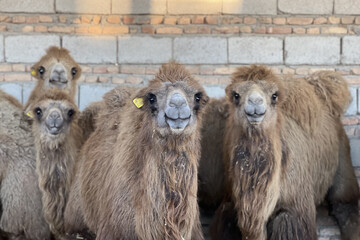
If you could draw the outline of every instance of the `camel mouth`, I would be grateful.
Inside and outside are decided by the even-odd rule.
[[[68,82],[68,80],[66,79],[60,79],[62,80],[52,78],[48,80],[50,81],[49,82],[53,84],[59,84],[59,85],[63,84],[67,84]]]
[[[260,114],[262,115],[256,114],[251,114],[253,115],[247,114],[246,115],[246,116],[248,120],[251,125],[257,125],[261,123],[264,118],[265,114]]]
[[[189,123],[190,122],[191,114],[189,117],[185,118],[178,118],[176,119],[169,117],[165,114],[165,119],[167,123],[171,129],[176,131],[180,131],[184,130]]]
[[[53,127],[48,127],[47,129],[49,134],[55,136],[59,134],[60,132],[61,134],[61,128]]]

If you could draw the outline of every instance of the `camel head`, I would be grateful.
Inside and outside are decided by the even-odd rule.
[[[253,65],[249,67],[239,67],[232,76],[232,82],[226,89],[226,95],[231,104],[234,123],[240,125],[245,128],[260,128],[264,129],[274,127],[278,118],[277,106],[283,101],[284,91],[282,84],[279,80],[271,71],[271,70],[263,66]]]
[[[152,122],[152,128],[163,136],[170,134],[190,134],[195,130],[200,121],[202,111],[208,100],[208,97],[201,86],[182,65],[174,62],[171,62],[163,65],[153,81],[149,81],[149,86],[138,91],[137,96],[134,100],[135,105],[140,109],[146,112],[149,118]]]
[[[74,60],[70,55],[68,50],[63,48],[53,46],[46,50],[46,54],[40,59],[40,61],[34,64],[31,69],[31,73],[35,78],[39,80],[38,84],[42,84],[42,89],[56,88],[64,90],[74,96],[76,89],[76,81],[81,75],[81,68]]]
[[[42,96],[31,106],[33,110],[32,111],[33,117],[35,120],[33,124],[33,129],[34,135],[47,142],[52,142],[58,144],[65,140],[66,136],[70,130],[72,123],[76,117],[78,110],[76,106],[70,96],[62,91],[55,89],[51,89]]]

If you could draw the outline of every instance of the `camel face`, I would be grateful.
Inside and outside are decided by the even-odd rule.
[[[241,123],[242,127],[259,127],[266,128],[272,126],[272,124],[276,123],[277,116],[276,111],[276,107],[279,93],[279,89],[275,83],[264,80],[259,80],[255,81],[245,81],[231,85],[231,96],[227,96],[231,99],[234,109],[234,117],[235,122]]]
[[[199,108],[200,102],[203,95],[202,89],[192,88],[188,86],[185,82],[180,82],[172,83],[167,82],[161,83],[161,87],[154,91],[147,92],[146,99],[148,101],[149,107],[153,115],[156,129],[162,134],[187,134],[193,131],[197,122],[197,111]]]
[[[55,47],[51,47],[51,48],[47,50],[47,54],[41,58],[41,60],[33,66],[31,72],[34,77],[43,82],[43,88],[45,89],[54,88],[73,91],[72,89],[74,82],[79,78],[81,74],[81,70],[78,64],[72,58],[67,50]]]
[[[48,99],[41,101],[35,105],[33,112],[36,120],[36,126],[40,133],[42,137],[47,139],[51,139],[55,138],[60,139],[62,135],[66,135],[67,131],[69,130],[71,121],[73,120],[76,114],[77,109],[75,105],[67,101],[63,101]]]

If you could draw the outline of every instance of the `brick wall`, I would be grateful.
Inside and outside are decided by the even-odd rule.
[[[354,164],[360,167],[360,118],[359,114],[360,60],[360,0],[245,0],[241,1],[229,0],[87,0],[0,0],[0,87],[11,93],[23,102],[27,99],[34,83],[29,71],[31,65],[43,55],[46,48],[51,45],[63,46],[69,49],[76,60],[82,64],[84,74],[80,80],[78,103],[81,109],[117,84],[144,85],[154,75],[161,63],[173,58],[186,65],[205,87],[211,96],[220,97],[224,95],[223,89],[229,81],[229,76],[237,66],[258,63],[270,65],[277,74],[292,74],[303,76],[320,69],[325,69],[340,72],[348,81],[353,100],[343,120],[348,134],[351,139]]]
[[[81,65],[84,73],[81,79],[77,98],[81,110],[90,102],[98,99],[117,84],[144,85],[153,77],[161,63],[174,59],[186,64],[188,68],[204,86],[210,96],[217,97],[224,96],[224,88],[229,82],[229,76],[237,66],[258,63],[269,65],[278,74],[293,74],[303,76],[321,69],[336,71],[343,75],[348,81],[353,100],[343,120],[346,130],[351,141],[353,162],[355,166],[360,167],[360,106],[359,100],[360,76],[360,0],[192,0],[23,0],[0,0],[0,87],[15,96],[22,102],[26,101],[34,85],[34,80],[29,73],[31,65],[45,53],[45,49],[52,45],[66,47]],[[319,229],[322,239],[330,239],[334,232],[331,227],[329,231]],[[360,178],[360,168],[356,173]]]

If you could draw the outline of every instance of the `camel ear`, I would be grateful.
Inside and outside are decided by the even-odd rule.
[[[143,107],[145,104],[146,99],[146,95],[147,89],[145,88],[141,89],[139,89],[136,93],[132,95],[132,102],[135,107],[139,109],[143,109]]]
[[[227,101],[232,102],[233,102],[232,94],[233,90],[233,84],[230,84],[226,87],[225,92],[225,93]]]

